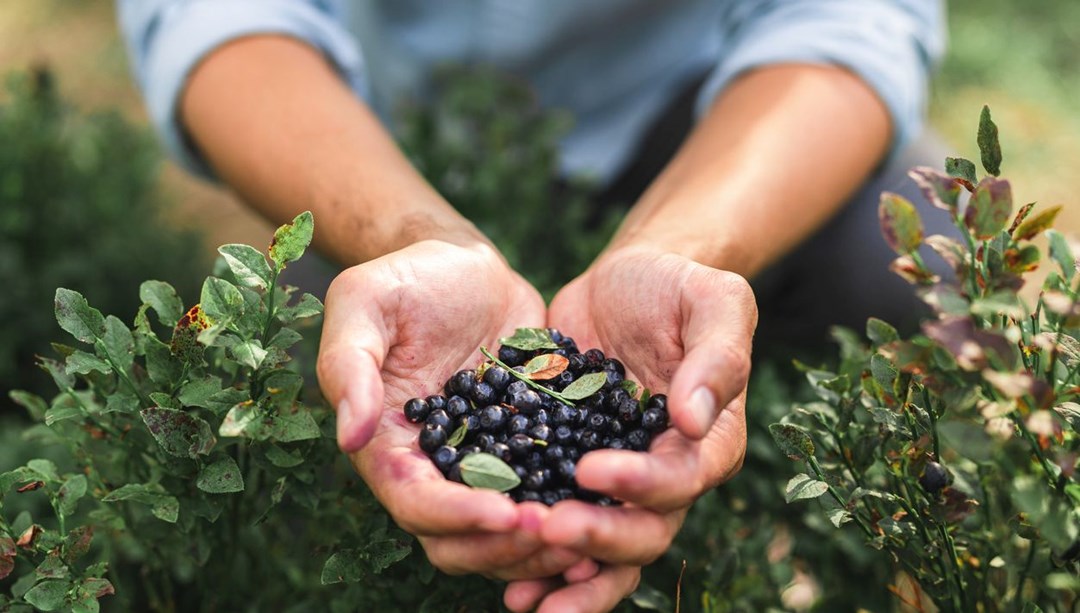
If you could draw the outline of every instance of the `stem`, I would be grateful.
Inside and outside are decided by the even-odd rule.
[[[1024,566],[1019,576],[1015,600],[1016,610],[1022,610],[1024,605],[1023,592],[1024,587],[1035,557],[1036,548],[1034,541],[1029,541],[1029,552]]]
[[[832,497],[841,507],[846,509],[848,504],[835,488],[826,479],[824,473],[814,457],[811,456],[807,458],[807,463],[820,481],[826,483],[829,492]],[[872,539],[874,535],[870,529],[853,510],[851,514],[854,521],[862,530],[867,537]]]
[[[941,460],[939,436],[937,429],[937,417],[929,395],[928,389],[924,386],[922,389],[922,393],[924,404],[930,419],[933,450],[936,462]]]
[[[961,604],[966,605],[967,601],[962,573],[955,547],[954,541],[944,525],[939,524],[939,531],[947,546],[951,562],[954,572],[954,576]],[[960,610],[965,610],[962,605]]]
[[[956,222],[959,227],[963,230],[962,235],[965,241],[969,251],[971,263],[970,265],[971,275],[970,279],[972,292],[971,296],[973,299],[979,296],[978,286],[976,276],[978,273],[978,268],[976,258],[976,250],[975,245],[970,233],[962,223],[958,216]]]
[[[557,392],[537,383],[523,374],[519,373],[496,357],[484,346],[479,349],[484,356],[496,364],[508,371],[509,374],[514,377],[540,392],[548,395],[570,406],[575,406],[573,401],[566,398]]]
[[[262,334],[262,341],[263,347],[268,342],[269,332],[274,318],[276,306],[275,302],[276,296],[276,283],[281,270],[275,266],[273,272],[268,289],[268,296],[267,300],[268,316]]]

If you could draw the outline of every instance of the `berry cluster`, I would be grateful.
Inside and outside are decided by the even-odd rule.
[[[514,501],[537,501],[550,505],[565,499],[579,499],[607,506],[615,502],[610,498],[578,487],[575,480],[575,466],[584,453],[598,449],[648,450],[652,437],[668,428],[667,404],[665,395],[638,394],[637,385],[625,378],[625,368],[619,360],[606,357],[599,348],[580,353],[574,341],[553,329],[527,329],[531,332],[541,332],[556,348],[524,349],[509,345],[514,337],[502,339],[503,345],[475,370],[460,370],[444,384],[444,394],[412,399],[403,406],[407,420],[424,425],[419,435],[419,446],[448,479],[464,483],[461,460],[472,454],[484,453],[499,459],[518,477],[506,487]]]

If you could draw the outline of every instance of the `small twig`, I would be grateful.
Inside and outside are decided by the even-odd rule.
[[[687,566],[687,562],[684,558],[682,561],[681,568],[676,587],[676,592],[675,613],[680,613],[681,601],[681,588],[684,575]]]
[[[486,347],[481,347],[480,350],[485,357],[506,370],[512,376],[525,383],[529,386],[556,399],[570,406],[575,406],[573,401],[568,399],[551,389],[537,383],[528,377],[516,371],[493,355]]]

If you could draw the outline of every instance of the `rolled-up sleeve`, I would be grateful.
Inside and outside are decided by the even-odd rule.
[[[925,116],[931,71],[943,52],[945,44],[944,8],[940,0],[757,0],[734,3],[720,18],[723,47],[718,64],[706,82],[697,101],[698,116],[705,112],[719,93],[743,72],[764,65],[799,62],[838,65],[850,70],[870,86],[887,108],[892,120],[894,153],[919,133]]]
[[[354,39],[341,25],[341,8],[334,0],[117,0],[120,23],[133,63],[135,75],[147,104],[152,120],[170,154],[187,169],[209,178],[214,175],[187,138],[178,120],[177,107],[188,77],[199,62],[216,48],[234,39],[255,34],[280,34],[297,38],[321,50],[355,91],[365,92],[362,58]]]

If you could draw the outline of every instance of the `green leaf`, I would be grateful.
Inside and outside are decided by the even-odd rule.
[[[106,331],[101,341],[105,354],[121,369],[126,369],[132,366],[135,348],[134,338],[130,330],[119,318],[109,315],[106,319]]]
[[[200,298],[200,305],[203,312],[215,323],[224,323],[234,320],[242,315],[244,302],[242,294],[236,286],[223,279],[215,277],[208,277],[204,282]]]
[[[312,239],[314,226],[313,217],[310,211],[305,211],[299,215],[289,224],[283,225],[276,230],[269,249],[270,257],[276,265],[279,270],[283,269],[287,263],[298,260],[303,254]]]
[[[866,332],[867,337],[876,345],[881,345],[889,343],[899,339],[899,335],[896,328],[890,324],[878,318],[871,317],[867,319]]]
[[[884,192],[881,196],[879,207],[879,219],[882,233],[888,245],[899,255],[909,254],[917,250],[923,240],[923,228],[917,211],[913,204],[901,196],[890,192]]]
[[[251,402],[239,402],[230,408],[219,428],[218,434],[223,437],[236,437],[261,438],[262,426],[262,421],[257,410]]]
[[[269,348],[278,348],[283,350],[287,350],[298,342],[303,341],[303,336],[298,332],[290,328],[281,328],[271,339],[266,346]]]
[[[564,398],[571,400],[580,400],[589,397],[601,389],[605,384],[607,380],[607,375],[603,372],[585,374],[566,387],[560,394]]]
[[[139,290],[139,296],[143,303],[149,305],[156,313],[159,321],[162,325],[171,328],[177,323],[184,313],[183,304],[176,291],[171,285],[165,282],[156,280],[149,280],[142,283]]]
[[[1029,240],[1033,238],[1038,234],[1050,228],[1063,207],[1060,204],[1041,211],[1033,216],[1027,218],[1014,229],[1011,237],[1015,240]]]
[[[317,439],[321,437],[321,430],[308,409],[301,409],[294,413],[284,413],[273,416],[269,431],[272,439],[283,443]]]
[[[188,412],[158,407],[151,407],[141,411],[142,418],[153,437],[166,452],[177,457],[194,458],[200,455],[208,455],[216,442],[209,424],[204,420]]]
[[[355,582],[363,580],[373,574],[377,574],[408,556],[412,549],[410,542],[393,539],[371,541],[361,549],[351,549],[337,552],[328,559],[321,573],[321,581],[323,585],[346,582]]]
[[[269,286],[272,275],[271,270],[263,254],[251,246],[242,244],[227,244],[218,248],[218,252],[222,255],[226,263],[238,281],[244,286],[265,289]]]
[[[92,344],[95,340],[102,337],[105,331],[105,320],[100,311],[89,306],[85,298],[78,292],[63,288],[57,288],[55,295],[54,308],[56,318],[62,329],[68,332],[77,339],[83,342]]]
[[[42,563],[37,566],[34,574],[40,579],[68,579],[71,573],[70,570],[60,557],[59,552],[53,551],[47,555]]]
[[[261,342],[256,338],[251,340],[242,342],[232,346],[229,350],[230,354],[240,363],[252,369],[258,369],[267,355],[267,351],[262,347]]]
[[[171,523],[176,523],[179,513],[179,501],[173,496],[166,493],[160,485],[127,484],[105,495],[101,500],[107,502],[131,501],[150,506],[152,514],[159,519]]]
[[[1049,252],[1051,257],[1059,266],[1062,271],[1062,275],[1067,282],[1071,282],[1077,270],[1076,260],[1064,236],[1059,232],[1055,230],[1048,230],[1046,233],[1049,243]]]
[[[500,344],[522,350],[529,351],[543,349],[559,349],[558,344],[553,341],[549,332],[543,328],[517,328],[512,336],[498,339]]]
[[[7,536],[0,536],[0,582],[8,577],[14,569],[17,553],[15,541],[11,538]],[[0,496],[5,492],[0,491]]]
[[[659,590],[646,584],[642,584],[628,597],[634,606],[641,609],[665,612],[671,611],[673,608],[671,600],[668,596]]]
[[[41,611],[53,611],[64,607],[66,596],[71,586],[68,581],[60,580],[46,580],[35,585],[22,597],[25,601]]]
[[[232,457],[225,455],[220,459],[205,467],[200,471],[195,484],[200,490],[213,494],[220,494],[240,492],[244,491],[244,481],[237,464]]]
[[[1074,431],[1080,433],[1080,404],[1073,402],[1064,402],[1061,405],[1054,407],[1054,411],[1067,421]]]
[[[637,383],[629,379],[625,379],[618,385],[632,398],[638,398],[638,393],[640,389]]]
[[[276,445],[270,444],[265,449],[265,454],[267,459],[275,466],[281,468],[292,468],[298,466],[304,462],[304,458],[299,450],[295,450],[287,451]]]
[[[976,169],[974,163],[964,158],[957,158],[947,157],[945,161],[945,168],[946,172],[949,176],[957,178],[967,182],[969,189],[974,186],[977,180],[976,175]]]
[[[964,218],[965,225],[981,240],[987,240],[993,238],[1007,226],[1013,205],[1010,183],[1006,180],[999,180],[992,177],[986,177],[976,187],[965,211]]]
[[[566,357],[553,353],[548,353],[539,355],[533,358],[526,363],[523,368],[523,374],[534,380],[549,380],[559,375],[567,369],[569,363]]]
[[[59,503],[59,510],[62,515],[67,516],[73,515],[77,507],[79,500],[86,495],[88,487],[87,479],[83,474],[78,474],[73,476],[64,483],[59,490],[57,496]]]
[[[509,491],[520,484],[521,480],[511,467],[498,457],[487,453],[473,453],[462,459],[460,463],[462,478],[465,483],[475,488],[490,489],[502,492]]]
[[[58,470],[55,464],[51,460],[45,459],[32,459],[27,462],[26,467],[33,471],[43,480],[48,483],[57,483],[61,482]]]
[[[835,528],[840,528],[843,524],[852,520],[852,514],[840,507],[835,507],[827,510],[826,515]]]
[[[789,480],[785,489],[785,498],[788,503],[799,500],[806,499],[811,499],[819,497],[828,491],[828,485],[823,481],[815,479],[804,473],[799,473]]]
[[[870,370],[874,380],[885,392],[891,395],[894,394],[893,386],[899,374],[899,370],[892,364],[890,360],[883,355],[879,354],[875,354],[871,357],[870,366]]]
[[[805,460],[813,456],[815,449],[809,434],[799,427],[791,424],[776,423],[769,425],[769,431],[780,450],[792,460]]]
[[[84,412],[79,406],[57,406],[49,409],[45,415],[45,425],[51,426],[59,422],[82,417]]]
[[[202,378],[190,380],[182,387],[178,395],[179,400],[183,406],[209,408],[210,400],[216,394],[222,391],[221,381],[218,377],[212,376],[207,376]]]
[[[961,187],[956,179],[942,174],[936,170],[928,167],[916,167],[907,174],[918,184],[925,198],[936,207],[951,212],[954,216],[957,209]]]
[[[308,293],[304,293],[295,305],[282,307],[276,311],[275,316],[280,322],[287,325],[297,320],[312,317],[323,313],[323,306],[320,300],[316,297]]]
[[[998,135],[998,129],[991,118],[989,107],[984,105],[981,113],[977,136],[977,142],[980,152],[982,165],[988,174],[995,176],[1000,175],[1000,165],[1002,161],[1002,155]]]
[[[26,409],[32,419],[36,421],[40,421],[44,419],[45,412],[49,409],[45,401],[41,397],[23,390],[11,390],[8,394],[9,398],[15,403]]]
[[[447,442],[447,445],[457,447],[464,440],[468,430],[468,425],[466,421],[452,433]]]
[[[112,373],[112,367],[104,360],[94,355],[81,350],[77,350],[65,360],[65,371],[69,374],[80,374],[84,375],[96,371],[105,374]]]
[[[84,525],[71,530],[64,540],[63,547],[63,559],[70,564],[88,553],[93,539],[94,531],[94,525]]]

